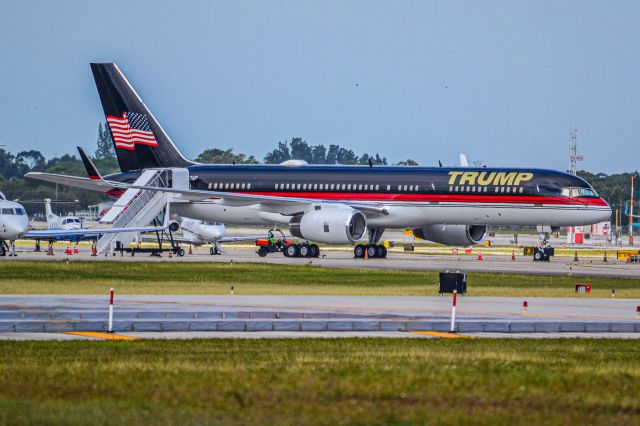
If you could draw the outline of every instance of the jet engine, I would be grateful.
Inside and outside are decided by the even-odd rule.
[[[423,239],[447,245],[458,245],[463,246],[480,243],[485,239],[487,231],[487,225],[451,225],[439,224],[437,225],[430,225],[420,228],[414,228],[413,232],[415,236]]]
[[[299,215],[294,216],[289,223],[289,228],[292,235],[299,238],[320,242],[332,244],[347,244],[352,243],[362,238],[366,231],[366,218],[363,213],[348,206],[335,205],[333,206],[314,206],[315,210]]]
[[[173,220],[169,222],[169,224],[168,229],[172,232],[176,232],[180,229],[180,225],[177,221]]]

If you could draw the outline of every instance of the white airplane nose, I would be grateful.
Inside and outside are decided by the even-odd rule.
[[[19,238],[24,235],[27,231],[28,227],[28,223],[20,223],[15,221],[11,221],[2,225],[3,237],[6,239],[11,239],[11,240]]]

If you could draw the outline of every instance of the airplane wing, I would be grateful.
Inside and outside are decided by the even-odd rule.
[[[128,228],[95,228],[71,230],[31,230],[26,233],[23,238],[32,239],[42,239],[55,238],[59,239],[72,238],[77,238],[95,236],[111,233],[128,233],[157,232],[163,231],[168,227],[162,226],[164,227],[150,227]]]
[[[200,201],[212,199],[222,199],[225,204],[232,206],[246,206],[260,204],[265,210],[277,212],[280,207],[305,207],[315,204],[337,204],[350,206],[365,213],[385,215],[389,214],[388,209],[384,204],[312,199],[251,194],[171,188],[136,185],[100,179],[92,179],[39,172],[28,172],[25,177],[86,189],[103,192],[123,191],[129,188],[165,192],[177,194],[185,201]]]
[[[161,187],[143,186],[112,182],[117,187],[123,189],[131,188],[145,190],[158,191],[179,194],[181,198],[190,201],[201,201],[209,199],[222,199],[225,204],[232,206],[245,206],[259,204],[266,206],[270,206],[276,210],[278,206],[305,206],[315,204],[334,204],[347,205],[364,212],[386,215],[388,215],[388,211],[387,207],[381,204],[374,204],[344,201],[324,200],[291,197],[273,196],[257,194],[251,194],[196,190]]]
[[[82,177],[64,175],[58,174],[39,172],[29,172],[24,176],[30,178],[47,182],[55,183],[78,188],[106,193],[115,190],[119,193],[122,192],[113,184],[116,182],[109,181],[102,179],[93,179]]]

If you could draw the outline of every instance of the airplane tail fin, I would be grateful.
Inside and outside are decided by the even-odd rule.
[[[92,63],[91,67],[108,125],[111,134],[120,168],[122,172],[158,167],[185,167],[194,163],[184,158],[119,69],[114,63]]]
[[[52,211],[51,204],[52,200],[48,198],[44,198],[45,208],[45,215],[47,223],[47,225],[48,229],[58,217],[59,216],[55,215]]]
[[[92,180],[102,180],[102,177],[100,173],[97,168],[81,147],[77,147],[79,153],[84,165],[87,172],[88,177]]]

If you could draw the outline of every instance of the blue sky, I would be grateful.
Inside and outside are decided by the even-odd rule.
[[[207,147],[232,148],[261,158],[279,142],[299,135],[312,144],[339,144],[361,152],[379,153],[396,162],[411,157],[425,165],[456,163],[459,151],[490,165],[568,168],[569,127],[578,127],[579,150],[586,156],[581,168],[608,173],[638,169],[640,155],[640,47],[640,1],[593,2],[589,1],[488,1],[386,1],[238,1],[55,1],[1,0],[0,11],[0,141],[12,152],[37,148],[46,155],[74,153],[76,144],[94,151],[97,124],[104,118],[89,66],[91,61],[116,62],[180,149],[191,159]]]

